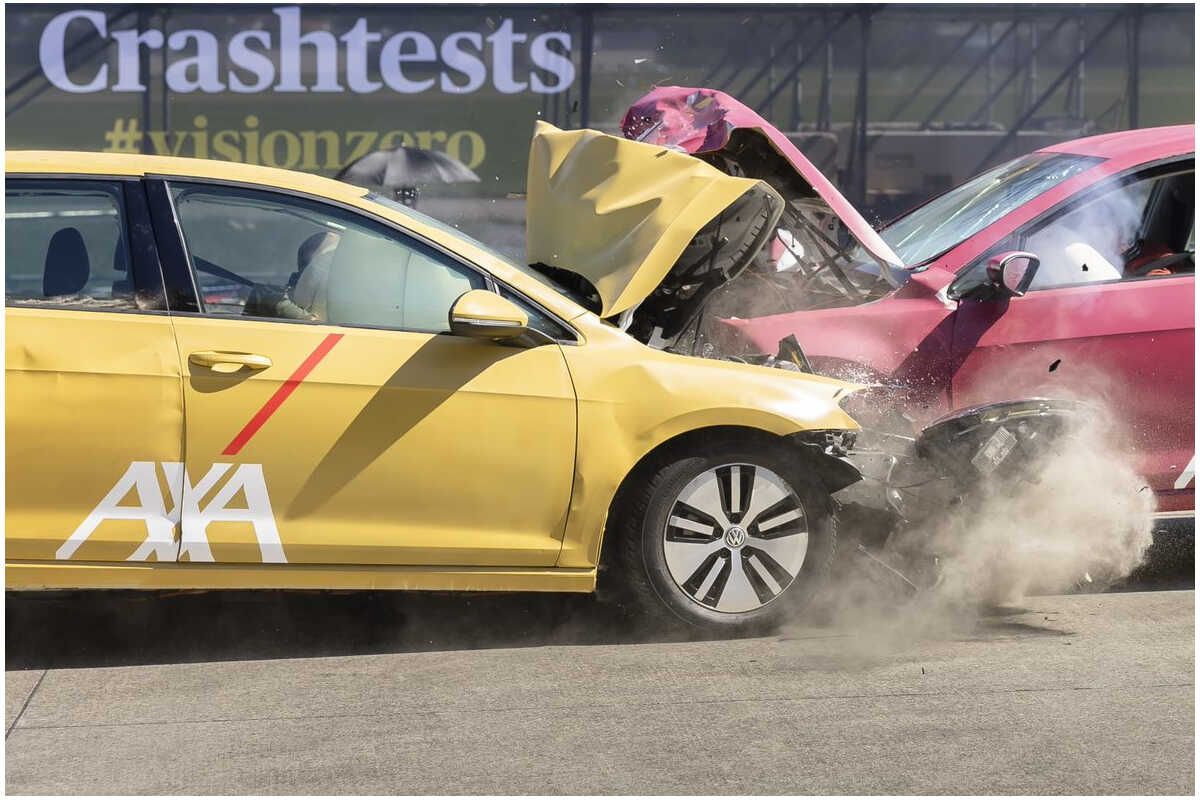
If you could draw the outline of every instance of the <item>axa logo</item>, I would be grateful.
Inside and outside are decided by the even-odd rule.
[[[158,561],[188,560],[192,562],[214,562],[207,535],[208,526],[214,522],[245,522],[252,526],[264,563],[286,563],[261,464],[215,463],[197,483],[193,484],[185,465],[178,462],[134,461],[112,488],[56,552],[56,559],[70,559],[104,522],[111,520],[141,520],[146,526],[147,535],[128,561],[147,561],[152,556]],[[161,490],[157,469],[162,471],[169,493],[170,509]],[[240,491],[244,494],[245,507],[229,506]],[[181,537],[177,546],[174,535],[176,525],[181,525]],[[217,487],[210,502],[201,507],[201,501]],[[137,502],[125,504],[132,494]]]

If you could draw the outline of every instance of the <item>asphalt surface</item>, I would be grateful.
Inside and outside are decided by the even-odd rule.
[[[1044,597],[975,617],[868,617],[833,627],[792,627],[773,637],[704,641],[663,634],[631,634],[621,620],[587,597],[388,595],[209,595],[97,600],[93,594],[7,597],[6,788],[9,793],[299,793],[845,793],[1190,794],[1194,788],[1194,594],[1192,590]]]

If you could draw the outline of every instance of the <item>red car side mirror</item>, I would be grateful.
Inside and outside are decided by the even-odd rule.
[[[1040,263],[1039,257],[1029,252],[1021,251],[1008,251],[995,255],[989,259],[986,266],[988,280],[1001,296],[1012,297],[1019,297],[1024,295],[1032,282]]]

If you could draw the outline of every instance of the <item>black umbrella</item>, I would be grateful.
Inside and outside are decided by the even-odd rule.
[[[363,183],[395,189],[413,187],[420,184],[445,183],[480,182],[479,177],[465,165],[444,153],[423,149],[400,146],[390,151],[377,150],[361,157],[344,167],[335,177],[339,180],[359,184]]]

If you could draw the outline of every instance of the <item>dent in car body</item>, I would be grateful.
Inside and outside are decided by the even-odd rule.
[[[870,303],[828,309],[799,301],[794,308],[743,312],[714,326],[726,351],[774,352],[781,337],[795,334],[816,370],[858,380],[887,381],[897,388],[898,403],[919,424],[961,405],[1022,398],[1065,390],[1073,396],[1091,396],[1099,383],[1132,440],[1137,467],[1154,489],[1161,511],[1194,510],[1194,492],[1173,487],[1180,466],[1192,456],[1194,433],[1194,276],[1189,274],[1033,291],[1018,300],[948,300],[947,290],[958,275],[1013,235],[1104,188],[1105,183],[1154,168],[1194,169],[1195,126],[1184,125],[1110,133],[1056,144],[1037,152],[1045,155],[1093,159],[1096,163],[1010,210],[927,263],[909,265],[905,285]],[[626,137],[675,146],[716,163],[746,135],[766,140],[782,157],[782,173],[771,181],[806,180],[835,209],[869,251],[869,233],[859,228],[841,196],[826,195],[817,172],[781,132],[734,99],[714,90],[660,87],[633,104],[621,124]],[[1049,374],[1045,366],[1058,360],[1074,371]]]
[[[749,130],[765,138],[773,149],[782,156],[801,179],[841,220],[855,237],[878,262],[899,268],[904,265],[878,233],[786,136],[751,109],[727,94],[712,89],[666,86],[656,88],[635,102],[622,118],[622,131],[628,138],[653,144],[678,147],[689,153],[702,154],[719,151],[729,143],[731,133],[738,129]]]
[[[656,290],[696,234],[742,195],[756,188],[775,193],[757,181],[732,177],[686,154],[589,130],[562,131],[545,122],[538,122],[531,145],[527,179],[527,260],[567,270],[583,276],[596,288],[601,300],[600,317],[612,317],[635,306]]]
[[[54,559],[57,549],[111,487],[116,476],[134,460],[181,461],[184,426],[182,380],[170,319],[164,314],[114,313],[43,308],[7,308],[6,313],[6,557],[14,559]],[[77,558],[95,561],[123,561],[132,555],[146,536],[145,526],[136,520],[116,520],[78,549]]]

